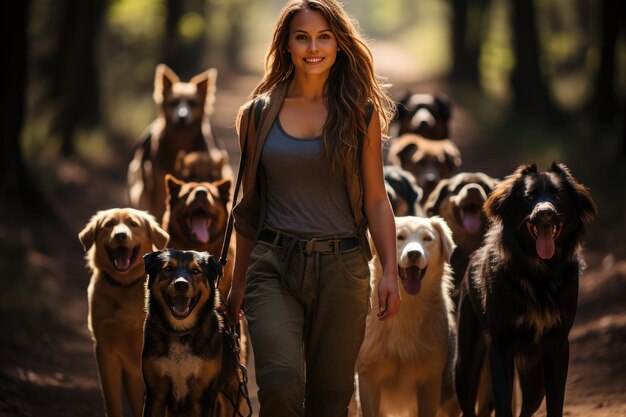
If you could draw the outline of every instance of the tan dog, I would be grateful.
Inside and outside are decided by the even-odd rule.
[[[216,69],[210,69],[194,77],[188,82],[181,82],[176,74],[164,64],[159,64],[156,70],[153,97],[159,109],[158,117],[146,130],[133,153],[133,157],[128,167],[127,182],[130,204],[134,207],[148,211],[158,219],[163,217],[165,196],[164,179],[166,174],[174,172],[178,153],[182,150],[186,152],[198,151],[211,152],[213,156],[227,158],[227,153],[221,144],[216,141],[212,133],[209,118],[212,112],[215,95]]]
[[[105,408],[105,414],[110,417],[123,417],[123,392],[135,417],[141,416],[144,394],[144,387],[141,371],[141,355],[144,318],[144,288],[145,276],[143,254],[166,247],[169,236],[158,224],[153,217],[145,212],[129,208],[116,208],[96,213],[78,236],[87,254],[87,265],[92,272],[88,293],[88,327],[92,337]]]
[[[450,140],[429,140],[414,134],[405,134],[396,139],[391,146],[388,156],[390,164],[399,166],[410,172],[416,177],[418,186],[422,188],[423,192],[422,202],[425,202],[438,183],[440,179],[449,178],[455,174],[462,164],[460,149]]]
[[[454,330],[453,306],[449,294],[451,283],[449,260],[455,246],[450,229],[441,217],[430,218],[407,216],[396,218],[399,284],[403,301],[399,314],[391,320],[380,321],[373,310],[367,318],[365,338],[356,364],[360,404],[363,417],[376,417],[390,413],[401,415],[415,415],[417,410],[419,417],[435,417],[440,403],[455,401],[451,375],[455,337]],[[372,288],[376,288],[382,274],[382,269],[379,259],[375,255],[370,264],[372,275]],[[378,305],[377,292],[373,291],[372,305]]]

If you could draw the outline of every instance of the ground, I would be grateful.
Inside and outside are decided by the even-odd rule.
[[[39,168],[37,172],[52,179],[45,191],[51,210],[12,204],[3,197],[0,201],[0,369],[0,416],[64,417],[69,416],[102,416],[103,412],[91,342],[86,325],[86,290],[89,278],[77,234],[97,210],[126,204],[124,182],[128,148],[102,159],[99,164],[87,164],[81,159],[58,161]],[[565,416],[617,417],[626,415],[626,302],[626,259],[624,246],[602,245],[602,239],[590,230],[589,237],[595,244],[587,246],[586,255],[589,265],[581,280],[579,311],[570,339],[571,345],[570,367],[566,395]],[[213,122],[216,133],[228,144],[234,165],[238,162],[233,126],[236,111],[257,78],[253,77],[235,80],[222,77]],[[456,133],[468,166],[479,166],[487,173],[491,167],[509,173],[515,167],[500,159],[481,159],[471,148],[475,142],[467,115],[461,110],[455,112]],[[251,371],[250,393],[255,394],[254,375]]]

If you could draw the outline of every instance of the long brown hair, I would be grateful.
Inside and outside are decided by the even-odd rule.
[[[358,138],[367,134],[367,125],[364,117],[368,103],[372,102],[374,115],[379,114],[382,138],[386,141],[389,123],[394,111],[394,103],[386,91],[386,87],[375,73],[372,54],[359,32],[357,23],[347,14],[337,0],[295,0],[288,3],[282,10],[276,24],[272,42],[266,55],[264,76],[253,92],[253,98],[265,94],[269,94],[281,83],[289,82],[294,75],[295,70],[287,49],[291,21],[296,14],[306,8],[320,12],[328,23],[337,40],[339,50],[325,87],[325,102],[328,108],[328,115],[323,132],[324,152],[332,157],[334,169],[357,157]]]

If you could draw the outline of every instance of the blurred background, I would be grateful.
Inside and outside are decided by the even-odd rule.
[[[167,63],[184,81],[212,67],[218,69],[215,110],[211,120],[215,134],[226,143],[233,166],[240,160],[234,127],[236,113],[262,75],[264,57],[278,12],[285,2],[276,0],[25,0],[14,3],[14,12],[2,14],[5,37],[4,78],[0,183],[0,415],[103,415],[86,324],[86,288],[89,276],[76,234],[97,210],[128,205],[124,180],[132,148],[157,113],[152,94],[156,64]],[[462,171],[482,171],[494,177],[507,176],[520,163],[533,160],[544,170],[553,161],[566,163],[580,181],[589,187],[599,207],[599,218],[587,229],[589,276],[595,277],[590,317],[604,322],[579,340],[581,366],[606,370],[605,386],[585,387],[588,397],[578,396],[581,403],[610,410],[611,396],[626,393],[624,347],[626,340],[626,309],[621,301],[626,293],[626,30],[626,7],[623,0],[349,0],[343,4],[356,19],[373,52],[377,73],[385,79],[396,100],[408,91],[444,93],[453,101],[452,136],[463,154]],[[605,361],[593,362],[599,354]]]

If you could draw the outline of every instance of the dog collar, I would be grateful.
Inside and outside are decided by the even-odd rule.
[[[113,286],[124,288],[128,288],[133,286],[145,279],[145,275],[143,275],[139,277],[131,282],[127,284],[124,284],[116,280],[106,273],[103,273],[104,276],[107,282]]]

